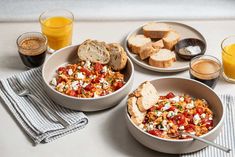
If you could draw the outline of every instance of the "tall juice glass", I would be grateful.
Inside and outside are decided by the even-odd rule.
[[[222,52],[223,69],[223,76],[226,81],[233,83],[235,83],[235,36],[231,36],[224,39],[221,44]]]
[[[49,52],[53,52],[54,51],[62,48],[72,44],[72,38],[73,24],[74,18],[73,14],[69,11],[62,9],[57,9],[53,10],[50,10],[45,12],[40,15],[39,19],[41,26],[42,33],[46,36],[48,40]]]

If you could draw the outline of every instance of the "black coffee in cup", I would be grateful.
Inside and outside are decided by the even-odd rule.
[[[24,63],[26,67],[31,68],[37,67],[41,66],[44,62],[46,56],[47,46],[47,40],[45,36],[40,33],[34,32],[26,33],[20,36],[17,41],[18,49],[19,54],[23,63]]]
[[[203,83],[209,86],[209,87],[214,88],[219,79],[220,76],[221,66],[220,62],[215,58],[210,58],[213,56],[200,56],[191,60],[190,65],[190,78],[194,79]]]

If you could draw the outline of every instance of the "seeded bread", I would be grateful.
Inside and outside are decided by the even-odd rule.
[[[159,39],[164,37],[171,29],[169,25],[165,23],[151,22],[149,23],[144,26],[143,27],[143,32],[145,36],[151,38],[155,38],[153,39],[159,38]]]
[[[107,45],[107,50],[109,51],[110,55],[110,59],[109,64],[113,70],[121,70],[125,68],[127,61],[127,55],[123,48],[120,44],[114,43],[112,43]]]
[[[133,122],[137,125],[141,124],[143,122],[146,112],[141,112],[138,107],[137,104],[137,98],[133,96],[134,97],[129,97],[127,102],[128,104],[128,111],[130,115]]]
[[[94,40],[92,40],[88,39],[81,44],[78,49],[77,54],[79,58],[79,59],[83,60],[87,60],[91,62],[97,62],[103,64],[107,64],[110,60],[110,54],[108,50],[107,51],[105,42],[101,42]]]
[[[167,33],[163,38],[164,45],[166,49],[172,50],[179,40],[180,39],[180,35],[175,31],[171,31]]]
[[[139,54],[141,47],[151,42],[151,39],[146,37],[143,35],[135,35],[131,36],[128,40],[128,45],[131,51],[132,52],[138,54]]]
[[[173,62],[174,62],[176,61],[176,57],[175,53],[167,49],[160,49],[158,53],[154,53],[154,54],[150,56],[149,60],[149,64],[152,66],[162,68],[166,68],[172,66]]]

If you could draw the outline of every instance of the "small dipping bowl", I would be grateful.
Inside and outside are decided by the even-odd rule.
[[[203,55],[205,53],[206,49],[206,43],[201,40],[194,38],[185,38],[187,39],[183,39],[178,42],[175,46],[175,51],[176,55],[177,55],[182,59],[186,60],[190,60],[194,57],[199,55]],[[193,49],[195,50],[196,48],[194,46],[199,46],[201,50],[202,51],[198,51],[198,53],[194,52],[190,54],[191,53],[184,53],[187,52],[185,48],[191,46],[193,46],[194,47]],[[183,49],[185,50],[180,50]]]

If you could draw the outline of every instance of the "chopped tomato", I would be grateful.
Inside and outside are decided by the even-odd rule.
[[[103,65],[99,63],[95,63],[94,68],[95,71],[100,73],[101,69],[102,71]]]
[[[205,118],[202,120],[202,124],[206,126],[207,128],[212,127],[213,127],[213,120],[209,120],[209,118]]]
[[[175,106],[171,106],[169,109],[169,111],[175,111],[176,107]]]
[[[193,123],[193,115],[190,114],[186,111],[183,113],[186,118],[188,119],[188,123]]]
[[[161,136],[162,132],[163,131],[158,130],[158,129],[154,130],[151,130],[147,132],[150,134],[156,136]]]
[[[94,88],[92,84],[88,84],[85,88],[85,90],[90,91]]]
[[[96,78],[91,80],[92,83],[99,83],[101,78],[100,77],[96,77]]]
[[[185,126],[185,130],[188,132],[193,132],[195,128],[195,125],[191,124],[189,124]]]
[[[68,94],[71,96],[77,96],[77,95],[76,91],[72,90],[71,91],[70,90]]]
[[[171,92],[169,92],[166,96],[167,99],[174,98],[176,96]]]
[[[149,112],[152,112],[156,110],[156,106],[152,106],[149,110],[151,111]]]
[[[65,67],[59,67],[58,69],[58,73],[64,73],[64,75],[67,71]]]
[[[118,81],[114,83],[113,86],[115,90],[117,90],[121,88],[124,84],[123,82],[119,81]]]
[[[80,70],[80,71],[85,73],[87,75],[85,76],[90,76],[91,74],[91,72],[87,69],[82,67]]]
[[[161,109],[163,106],[163,104],[159,104],[156,108],[157,110],[161,110]]]
[[[196,112],[200,115],[204,112],[202,107],[197,107],[196,110]]]
[[[183,125],[185,122],[185,116],[183,114],[179,114],[174,117],[175,122],[179,125]]]
[[[57,81],[58,84],[64,81],[66,81],[61,77],[59,77],[58,76]]]
[[[187,103],[190,103],[191,102],[191,98],[189,97],[184,97],[184,101]]]

